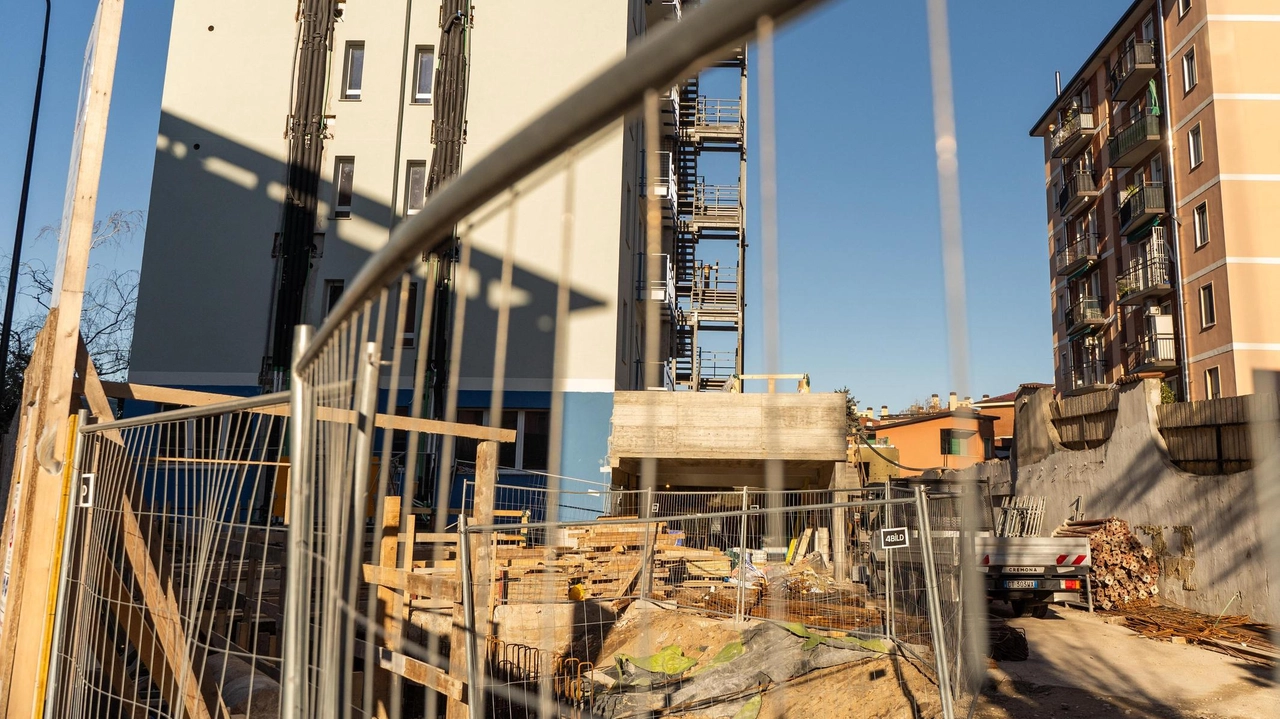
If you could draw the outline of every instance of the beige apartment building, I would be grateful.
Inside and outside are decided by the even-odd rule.
[[[1056,388],[1067,395],[1103,388],[1128,375],[1158,373],[1179,398],[1194,400],[1252,393],[1254,369],[1280,369],[1280,237],[1275,224],[1280,208],[1280,35],[1280,3],[1273,0],[1135,0],[1041,116],[1029,134],[1043,138]]]
[[[245,395],[267,390],[288,362],[288,336],[295,323],[320,324],[370,255],[385,244],[394,226],[423,207],[440,129],[436,109],[459,84],[441,83],[443,35],[463,27],[466,66],[461,168],[471,167],[522,126],[620,58],[653,27],[682,18],[682,0],[499,0],[450,4],[437,0],[298,0],[282,2],[175,0],[132,350],[130,381]],[[514,245],[513,292],[501,424],[517,431],[517,442],[500,457],[504,472],[533,473],[547,470],[553,390],[563,391],[562,475],[601,482],[614,391],[641,388],[645,266],[643,128],[638,116],[608,127],[576,151],[573,185],[562,168],[522,185],[514,204],[496,201],[459,226],[471,239],[470,267],[463,269],[455,246],[415,268],[401,338],[405,347],[429,346],[428,387],[413,387],[413,365],[404,363],[396,403],[406,409],[422,394],[430,411],[444,396],[454,306],[467,304],[457,394],[459,419],[486,423],[491,402],[503,259],[508,240]],[[575,244],[566,282],[572,288],[566,327],[555,326],[566,205],[574,208]],[[301,271],[285,277],[291,217],[310,193],[311,215],[291,225],[306,240]],[[665,96],[668,117],[682,101],[697,108],[715,104],[691,82]],[[424,317],[428,279],[440,283],[432,317]],[[297,153],[319,146],[313,170],[298,169]],[[557,333],[566,335],[563,368],[553,368]],[[520,220],[514,240],[508,233],[512,211]],[[301,114],[297,109],[309,95],[316,105]],[[272,342],[280,325],[287,339]],[[670,291],[655,299],[673,304]]]

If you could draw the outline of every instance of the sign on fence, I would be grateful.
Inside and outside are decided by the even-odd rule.
[[[880,546],[885,549],[904,548],[909,547],[909,536],[906,528],[884,528],[879,531]]]

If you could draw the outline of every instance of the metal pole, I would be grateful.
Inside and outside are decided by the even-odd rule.
[[[646,526],[650,526],[654,514],[653,499],[653,488],[645,488],[644,493],[645,503],[643,511],[640,515],[642,519],[646,521]],[[641,567],[640,596],[643,598],[649,598],[651,593],[651,570],[645,567]],[[641,558],[642,563],[648,559],[648,544],[646,541],[646,546]],[[648,536],[648,528],[646,531],[646,539]],[[652,561],[648,562],[652,567]]]
[[[745,613],[746,589],[744,565],[747,554],[746,545],[747,541],[748,505],[749,500],[747,487],[744,486],[742,490],[740,533],[738,568],[738,587],[735,611],[735,621],[740,622],[745,621]]]
[[[460,513],[458,521],[459,543],[459,561],[461,565],[462,584],[461,588],[464,618],[465,658],[468,678],[468,716],[472,719],[484,719],[480,710],[483,699],[483,692],[478,664],[476,660],[476,639],[478,635],[474,609],[473,580],[469,539],[466,529],[466,513]]]
[[[301,698],[306,661],[303,646],[306,629],[304,602],[308,607],[311,599],[310,580],[311,554],[310,543],[312,529],[310,460],[313,439],[310,406],[312,399],[305,376],[297,365],[292,365],[290,381],[290,480],[288,484],[288,534],[281,681],[282,698],[280,715],[284,719],[299,719],[303,716]],[[314,329],[308,325],[299,325],[294,329],[293,358],[299,358],[309,344]]]
[[[918,485],[915,489],[916,502],[921,541],[921,553],[924,566],[926,595],[941,699],[945,719],[954,719],[954,707],[946,655],[946,642],[938,593],[938,584],[932,547],[931,525],[928,513],[927,501],[923,488]]]
[[[354,606],[359,587],[365,526],[364,511],[371,473],[373,436],[375,431],[374,420],[377,408],[380,347],[376,342],[366,342],[357,359],[357,379],[355,397],[353,472],[351,499],[346,508],[348,514],[345,529],[348,533],[349,543],[344,562],[346,588],[341,601],[348,605],[343,609],[333,608],[335,620],[343,611],[348,614],[338,648],[340,657],[346,658],[352,655],[356,642],[356,623]],[[353,706],[352,675],[345,672],[342,682],[341,705],[340,716],[349,717]],[[363,697],[366,710],[372,704],[372,672],[365,672]]]
[[[23,180],[17,216],[17,222],[3,318],[3,325],[0,329],[0,382],[7,374],[9,347],[23,238],[37,133],[49,32],[51,9],[51,0],[46,0],[46,6],[41,53],[34,96],[32,114]]]
[[[64,521],[62,558],[59,574],[56,597],[57,605],[50,645],[50,661],[46,677],[45,716],[54,716],[53,703],[58,687],[61,656],[59,650],[66,613],[71,609],[66,604],[66,588],[71,560],[71,548],[76,510],[78,504],[76,491],[82,480],[80,472],[83,462],[85,436],[83,432],[77,431],[73,451],[73,461],[71,474],[69,480],[69,495],[67,499],[67,514]],[[76,430],[87,425],[89,412],[82,408],[78,413]]]

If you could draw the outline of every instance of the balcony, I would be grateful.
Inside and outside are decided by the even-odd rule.
[[[1065,322],[1069,336],[1074,336],[1094,331],[1106,323],[1106,319],[1103,314],[1100,297],[1081,297],[1065,311]]]
[[[742,207],[738,185],[708,185],[700,182],[694,187],[681,193],[680,201],[682,214],[687,214],[690,227],[695,230],[707,228],[738,228],[742,220]]]
[[[1143,331],[1136,342],[1126,345],[1126,372],[1130,374],[1155,371],[1162,372],[1174,369],[1177,365],[1175,350],[1175,338],[1173,332],[1161,332]]]
[[[1051,143],[1051,154],[1053,158],[1058,158],[1072,155],[1081,150],[1098,131],[1093,108],[1084,108],[1075,114],[1053,133]]]
[[[673,267],[669,256],[664,254],[649,255],[649,261],[655,264],[657,268],[657,277],[651,280],[647,275],[638,280],[639,297],[643,301],[656,301],[661,309],[662,319],[670,319],[674,317],[676,306],[676,293]],[[642,267],[642,272],[648,273],[648,269]]]
[[[741,102],[738,98],[727,99],[708,98],[704,96],[699,96],[693,109],[692,123],[687,124],[683,129],[684,139],[698,143],[717,144],[725,143],[738,144],[742,142],[745,131]]]
[[[1075,213],[1100,194],[1090,172],[1077,172],[1066,179],[1058,198],[1058,205],[1059,213],[1065,217]]]
[[[1159,148],[1161,137],[1160,116],[1145,113],[1108,139],[1110,163],[1112,167],[1131,167],[1154,152]]]
[[[1119,213],[1120,235],[1128,235],[1143,228],[1146,224],[1165,214],[1166,210],[1165,193],[1162,183],[1144,183],[1143,187],[1133,188],[1131,193],[1127,188],[1122,197]]]
[[[1163,238],[1164,228],[1153,228],[1152,245],[1146,256],[1132,261],[1127,269],[1117,277],[1117,289],[1118,303],[1122,305],[1141,306],[1149,300],[1161,298],[1172,291],[1171,264]]]
[[[1087,233],[1077,237],[1074,241],[1059,249],[1054,256],[1056,274],[1060,276],[1071,276],[1093,265],[1098,259],[1099,236],[1095,233]]]
[[[1122,51],[1120,58],[1110,71],[1110,82],[1112,89],[1112,100],[1130,99],[1139,87],[1143,87],[1156,73],[1158,68],[1154,41],[1143,41],[1134,43]]]
[[[1070,395],[1079,395],[1106,389],[1109,385],[1106,375],[1105,361],[1099,358],[1085,360],[1068,368],[1065,376],[1067,387],[1063,394]]]

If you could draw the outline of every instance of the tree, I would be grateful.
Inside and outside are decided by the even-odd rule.
[[[99,375],[105,379],[120,379],[127,373],[136,308],[139,276],[136,270],[121,270],[96,264],[90,266],[86,283],[81,322],[81,332]],[[0,421],[5,427],[21,400],[25,370],[30,360],[36,336],[45,323],[53,293],[54,271],[42,260],[30,260],[22,264],[18,281],[19,292],[34,303],[29,310],[15,317],[11,330],[9,355],[0,398]],[[134,210],[113,212],[95,224],[91,248],[121,247],[135,240],[144,226],[144,213]],[[36,242],[56,239],[60,233],[58,226],[45,226],[37,235]]]
[[[857,412],[858,400],[852,393],[851,389],[847,385],[835,390],[836,394],[843,394],[845,397],[845,404],[846,428],[848,434],[853,434],[860,428],[860,424]]]

